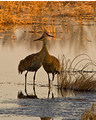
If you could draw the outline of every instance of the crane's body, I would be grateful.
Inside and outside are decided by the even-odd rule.
[[[59,60],[55,57],[49,54],[48,50],[47,49],[47,45],[46,47],[47,41],[46,36],[51,36],[47,34],[45,30],[44,32],[41,38],[40,38],[34,41],[40,40],[43,41],[42,53],[43,59],[43,60],[42,64],[44,69],[47,73],[48,75],[49,85],[50,87],[50,80],[49,73],[52,73],[53,76],[52,81],[54,80],[54,75],[58,73],[60,73],[60,64]]]
[[[42,58],[42,52],[43,52],[41,48],[41,51],[37,53],[29,55],[30,56],[25,57],[25,59],[22,59],[19,64],[18,67],[18,72],[22,74],[23,71],[27,71],[25,74],[25,93],[27,94],[26,84],[27,80],[27,74],[30,70],[30,72],[36,72],[34,73],[33,82],[33,88],[35,84],[35,78],[37,70],[41,67],[43,59]]]
[[[32,54],[26,57],[25,59],[21,60],[19,65],[18,68],[19,73],[21,73],[26,70],[29,71],[33,72],[36,71],[41,67],[42,63],[41,51],[35,54]]]
[[[44,51],[43,55],[44,53],[43,63],[43,67],[47,73],[56,73],[60,72],[60,65],[59,60],[55,57],[49,54],[49,53],[46,46],[45,45],[45,49],[43,49]]]

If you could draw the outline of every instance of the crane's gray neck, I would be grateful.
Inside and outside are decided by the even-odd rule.
[[[47,39],[45,38],[44,38],[42,50],[43,50],[44,56],[45,56],[50,53],[48,51],[47,49],[47,45],[46,47],[47,43]]]
[[[43,47],[46,47],[47,41],[46,37],[45,36],[44,34],[43,43]]]
[[[43,43],[43,47],[45,47],[47,43],[47,40],[44,39]]]

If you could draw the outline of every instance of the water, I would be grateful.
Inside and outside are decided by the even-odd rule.
[[[57,87],[56,76],[53,85],[52,89],[51,87],[49,98],[48,97],[48,92],[49,92],[47,75],[45,71],[44,71],[42,67],[38,70],[36,78],[36,82],[35,91],[38,98],[38,99],[17,99],[18,91],[22,91],[24,94],[24,73],[21,75],[18,74],[18,67],[19,61],[29,54],[34,53],[40,50],[42,46],[42,42],[33,42],[33,39],[40,37],[42,33],[42,29],[38,30],[38,25],[33,25],[31,26],[6,26],[2,28],[2,31],[0,31],[0,92],[0,120],[14,120],[12,119],[19,120],[24,120],[22,119],[29,120],[78,120],[80,119],[83,112],[91,107],[93,103],[96,104],[96,92],[76,92],[67,90],[65,91],[58,91]],[[72,59],[77,55],[81,53],[86,53],[95,61],[96,59],[95,55],[96,43],[95,39],[96,37],[96,23],[93,21],[83,22],[82,24],[77,22],[67,20],[67,24],[63,23],[62,22],[57,20],[55,25],[50,25],[50,24],[46,26],[50,34],[55,35],[55,38],[47,38],[49,39],[48,44],[49,53],[57,57],[59,56],[59,57],[63,54],[65,55],[67,59]],[[28,82],[27,86],[28,92],[29,94],[33,94],[32,84],[33,74],[34,73],[28,73]],[[28,31],[34,31],[29,33]],[[33,29],[36,28],[35,30]]]

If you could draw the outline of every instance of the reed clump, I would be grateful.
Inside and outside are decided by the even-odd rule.
[[[96,89],[96,76],[95,72],[96,73],[95,69],[96,67],[96,63],[93,61],[91,59],[88,55],[84,54],[81,54],[77,56],[71,61],[72,60],[66,60],[65,56],[62,57],[61,64],[61,71],[60,75],[57,75],[57,79],[58,87],[61,89],[67,89],[81,91],[92,91],[90,90],[95,91]],[[81,56],[81,60],[80,58]]]
[[[81,119],[82,120],[96,120],[95,105],[94,103],[91,108],[92,109],[87,110],[84,112],[83,113]]]

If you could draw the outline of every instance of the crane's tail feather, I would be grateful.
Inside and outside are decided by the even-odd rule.
[[[59,71],[55,69],[54,70],[55,74],[60,74],[60,71]]]
[[[18,73],[21,74],[22,74],[23,70],[22,72],[18,67]]]

